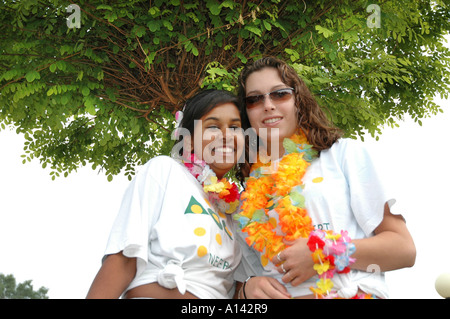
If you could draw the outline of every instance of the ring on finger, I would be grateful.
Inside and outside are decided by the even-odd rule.
[[[288,273],[287,272],[284,267],[284,264],[281,264],[281,267],[284,273]]]
[[[277,257],[280,263],[282,261],[281,256],[281,250],[277,255]]]

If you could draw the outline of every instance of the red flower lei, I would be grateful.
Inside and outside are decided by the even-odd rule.
[[[205,161],[197,159],[195,154],[191,154],[190,161],[181,161],[184,165],[193,176],[199,181],[208,197],[209,202],[222,213],[231,214],[235,212],[239,205],[240,195],[238,187],[234,182],[230,183],[227,179],[223,178],[219,181],[215,173],[214,172]]]

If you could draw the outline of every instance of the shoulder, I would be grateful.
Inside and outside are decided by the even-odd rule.
[[[138,173],[136,177],[144,178],[145,179],[149,177],[155,180],[161,181],[167,179],[174,174],[179,174],[184,173],[183,168],[180,162],[168,156],[163,155],[157,156],[151,159],[140,168]]]
[[[338,165],[342,168],[347,168],[358,169],[359,167],[363,167],[368,164],[371,164],[373,160],[373,156],[367,146],[360,140],[353,139],[349,138],[341,138],[334,143],[329,149],[321,152],[319,157],[321,162],[334,163],[334,165]]]
[[[353,139],[349,138],[341,138],[336,141],[329,149],[321,152],[326,154],[329,153],[342,159],[344,159],[350,156],[361,155],[366,155],[368,151],[364,143],[360,140]]]
[[[144,167],[148,168],[151,167],[170,167],[178,165],[180,163],[173,158],[165,155],[159,155],[161,156],[157,156],[151,159],[145,164],[144,163]]]
[[[178,161],[171,157],[165,155],[161,155],[155,157],[151,159],[141,167],[145,170],[154,169],[159,168],[164,169],[181,166],[180,165],[179,161]]]
[[[353,151],[362,150],[365,148],[363,142],[359,140],[350,138],[340,138],[335,142],[329,150],[331,150],[335,152],[340,152]]]

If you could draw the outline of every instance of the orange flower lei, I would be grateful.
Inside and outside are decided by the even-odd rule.
[[[257,251],[264,252],[262,257],[270,260],[286,247],[282,239],[293,240],[300,237],[307,238],[314,229],[312,222],[304,206],[304,198],[302,194],[302,179],[312,160],[316,157],[316,153],[308,143],[304,133],[300,132],[289,139],[285,139],[283,143],[286,153],[278,163],[276,170],[272,169],[269,164],[264,164],[259,161],[253,165],[250,175],[246,182],[246,189],[241,195],[242,204],[240,212],[233,217],[239,222],[241,230],[249,235],[245,240],[249,246],[253,246]],[[273,220],[269,219],[267,212],[273,209],[278,213],[280,227],[285,236],[277,235],[274,229],[276,225]]]
[[[242,204],[240,212],[234,215],[234,219],[237,220],[242,231],[247,233],[246,242],[256,250],[263,253],[262,260],[272,260],[280,252],[286,248],[283,239],[290,241],[300,238],[309,238],[308,243],[315,264],[314,268],[318,273],[320,278],[317,283],[317,288],[310,288],[318,298],[337,298],[338,294],[331,290],[333,286],[331,279],[334,273],[344,273],[349,271],[349,265],[355,261],[348,256],[354,252],[354,247],[346,233],[336,234],[330,232],[315,231],[312,221],[305,208],[305,197],[301,194],[303,187],[302,180],[311,162],[317,154],[308,143],[306,135],[302,131],[289,139],[285,139],[283,143],[286,153],[279,162],[276,170],[259,161],[253,165],[250,175],[246,182],[246,189],[241,195]],[[276,222],[267,215],[270,210],[275,210],[278,214],[279,224],[284,235],[275,234]],[[326,242],[327,244],[327,256],[322,253]],[[362,297],[357,296],[353,298],[372,297],[363,295]],[[335,264],[337,258],[339,263]],[[322,241],[321,237],[327,241]]]

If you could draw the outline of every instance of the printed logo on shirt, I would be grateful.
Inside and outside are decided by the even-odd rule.
[[[220,215],[215,212],[210,208],[205,209],[198,200],[191,196],[189,203],[185,210],[184,214],[188,214],[207,215],[211,217],[215,225],[219,228],[219,232],[215,236],[215,243],[222,247],[222,237],[223,231],[232,241],[233,239],[232,234],[227,227],[225,220],[222,219]],[[229,262],[228,262],[220,257],[215,255],[208,251],[208,248],[203,245],[199,245],[197,248],[197,256],[200,258],[204,257],[207,255],[209,256],[208,261],[212,266],[222,269],[231,269]],[[198,237],[202,237],[207,234],[207,230],[202,227],[196,227],[192,232]],[[223,219],[227,218],[223,215]]]
[[[189,203],[184,213],[185,214],[204,214],[208,215],[208,213],[198,201],[197,201],[192,195]]]
[[[320,224],[314,225],[315,230],[316,229],[323,230],[331,230],[330,223],[322,223]]]
[[[221,219],[219,215],[210,208],[205,209],[192,195],[189,203],[184,213],[185,214],[201,214],[208,215],[212,218],[219,229],[224,231],[231,240],[233,240],[232,234],[227,227],[226,224],[225,220]]]
[[[214,255],[210,253],[208,262],[213,266],[217,268],[224,269],[231,269],[231,265],[225,260],[223,259],[219,256]]]

